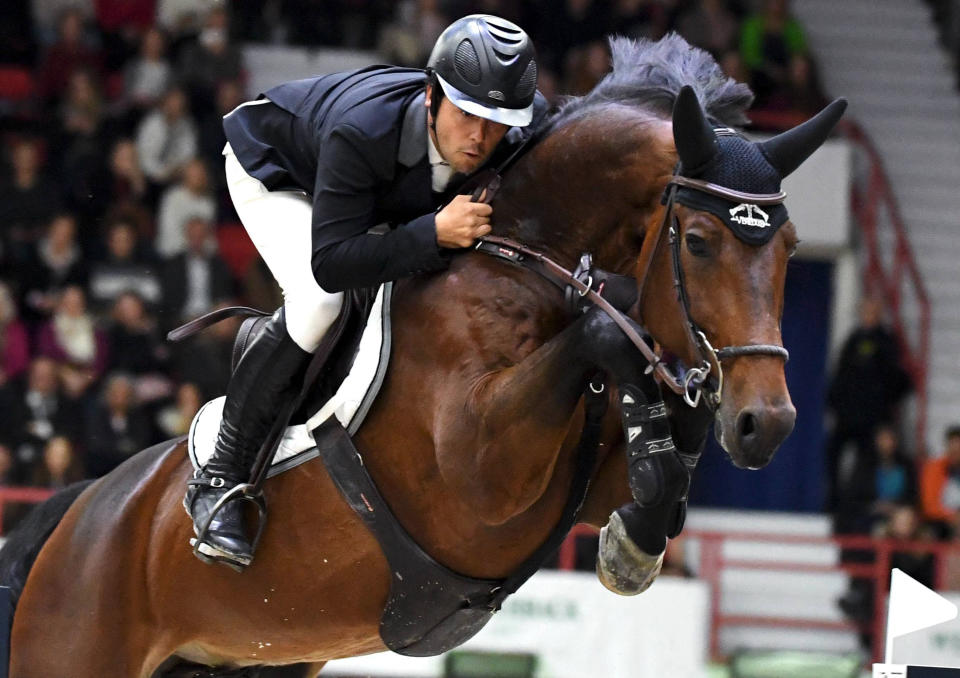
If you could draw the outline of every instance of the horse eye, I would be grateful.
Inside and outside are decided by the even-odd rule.
[[[788,258],[793,258],[796,254],[798,249],[799,243],[797,243],[789,250],[788,254]]]
[[[709,256],[709,253],[706,241],[700,236],[688,233],[685,237],[685,240],[688,251],[693,255],[697,257],[705,257]]]

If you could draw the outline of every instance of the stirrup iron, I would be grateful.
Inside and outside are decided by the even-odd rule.
[[[258,509],[257,528],[251,546],[251,553],[255,553],[264,531],[266,523],[267,511],[265,499],[262,490],[250,483],[242,483],[233,487],[219,498],[196,536],[190,539],[190,544],[196,557],[205,563],[221,562],[240,572],[252,562],[252,558],[242,558],[217,548],[214,544],[208,541],[210,527],[214,519],[229,501],[243,501],[253,503]],[[200,479],[193,479],[187,483],[193,485],[205,484],[214,487],[221,487],[225,484],[222,478],[214,477],[208,482],[196,482]]]

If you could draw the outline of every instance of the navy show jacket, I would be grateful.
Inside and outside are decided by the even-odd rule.
[[[288,82],[259,95],[267,103],[241,106],[223,118],[226,137],[242,167],[271,190],[303,191],[313,197],[311,268],[321,288],[329,292],[373,285],[418,273],[439,270],[448,265],[447,253],[436,243],[435,210],[462,178],[458,174],[445,195],[433,193],[427,149],[426,109],[423,104],[427,74],[420,69],[374,66],[365,69]],[[546,112],[546,102],[538,92],[533,123],[528,128],[511,128],[487,164],[496,163],[526,139]],[[384,234],[367,233],[373,227],[384,222],[393,227]]]

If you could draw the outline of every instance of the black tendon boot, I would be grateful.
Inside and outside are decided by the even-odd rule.
[[[197,540],[192,540],[197,555],[203,560],[220,560],[239,569],[249,564],[253,556],[253,550],[244,525],[244,505],[239,492],[235,492],[218,506],[221,499],[240,484],[248,483],[258,452],[285,403],[298,394],[302,381],[302,375],[312,356],[297,345],[287,332],[284,311],[282,307],[264,325],[261,331],[243,355],[232,376],[228,386],[221,424],[213,455],[205,466],[189,484],[184,503],[193,520]]]
[[[686,493],[689,481],[689,473],[675,447],[668,421],[666,407],[659,394],[653,395],[634,385],[621,383],[619,387],[621,406],[621,417],[626,443],[629,485],[635,501],[642,506],[658,505],[663,502],[681,499]]]

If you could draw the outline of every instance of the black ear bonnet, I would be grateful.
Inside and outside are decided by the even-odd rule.
[[[824,142],[847,106],[844,99],[834,101],[816,116],[796,127],[764,142],[754,143],[734,130],[724,127],[716,128],[707,118],[692,88],[684,86],[675,104],[673,115],[674,138],[679,158],[677,175],[716,187],[745,194],[737,199],[687,185],[668,186],[664,196],[665,202],[671,190],[675,190],[675,201],[692,209],[709,212],[721,220],[741,240],[752,245],[762,245],[769,241],[788,219],[787,211],[780,198],[775,204],[756,204],[749,197],[769,203],[771,197],[781,193],[781,182]]]

